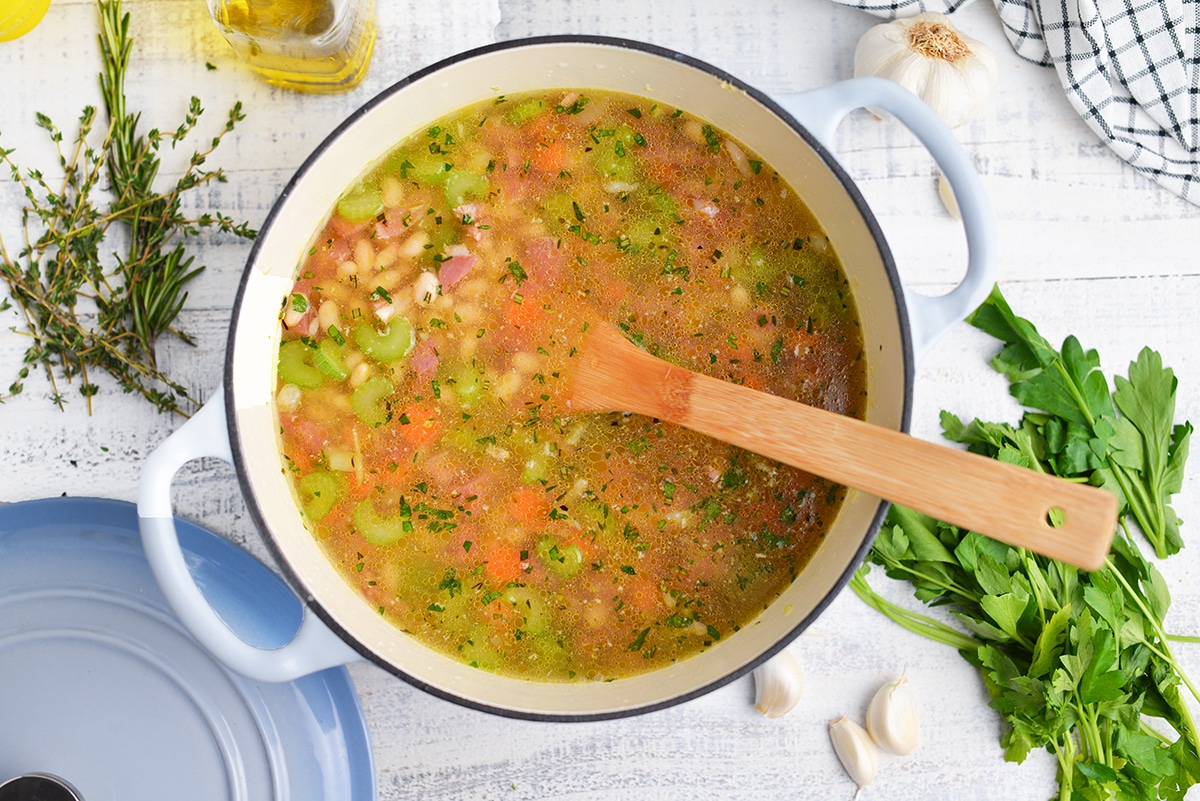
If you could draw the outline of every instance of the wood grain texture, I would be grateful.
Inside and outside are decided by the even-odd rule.
[[[351,666],[373,737],[381,798],[389,801],[704,799],[850,799],[855,793],[827,742],[826,724],[842,714],[861,718],[875,687],[905,670],[922,705],[922,746],[909,758],[886,758],[862,801],[1042,801],[1054,792],[1054,760],[1037,752],[1022,766],[1003,763],[997,722],[975,673],[956,653],[909,635],[844,592],[795,645],[805,667],[808,688],[796,710],[770,721],[752,710],[753,686],[748,676],[687,705],[629,720],[575,725],[527,723],[489,716],[432,698],[372,665]],[[260,223],[292,172],[334,126],[371,96],[413,70],[490,39],[515,37],[554,33],[596,33],[637,38],[688,52],[771,92],[796,92],[850,77],[854,44],[875,19],[822,0],[677,0],[668,4],[630,0],[499,0],[466,0],[440,4],[379,0],[381,37],[366,84],[346,96],[299,96],[271,89],[239,69],[197,0],[126,0],[138,40],[129,87],[147,125],[176,126],[192,92],[204,101],[203,135],[214,133],[234,99],[245,101],[249,117],[213,160],[230,178],[193,201]],[[987,111],[955,133],[974,158],[999,220],[1002,286],[1016,312],[1034,321],[1052,342],[1072,333],[1100,352],[1106,370],[1121,372],[1144,344],[1157,348],[1179,377],[1178,418],[1200,421],[1200,210],[1161,189],[1115,158],[1072,113],[1053,73],[1013,56],[990,4],[974,2],[956,15],[961,28],[994,48],[1002,77]],[[0,405],[0,499],[11,501],[68,493],[134,500],[140,463],[178,423],[105,385],[92,416],[51,410],[44,381],[31,378],[25,394]],[[936,200],[933,162],[904,130],[859,111],[839,127],[837,152],[881,224],[909,286],[934,295],[947,290],[962,273],[966,253],[960,230]],[[50,170],[52,153],[33,124],[33,111],[44,111],[68,129],[84,103],[99,101],[92,1],[57,0],[35,33],[0,47],[0,147],[17,147],[20,162]],[[939,411],[1014,422],[1018,411],[987,362],[997,345],[983,334],[960,324],[925,355],[914,386],[913,432],[937,441]],[[209,267],[194,285],[180,324],[197,338],[197,348],[166,341],[159,356],[196,392],[206,397],[219,383],[231,304],[249,245],[232,239],[199,239],[198,260]],[[228,466],[202,462],[185,468],[174,487],[178,511],[266,557]],[[1200,484],[1194,464],[1176,503],[1188,548],[1161,566],[1175,597],[1167,624],[1175,632],[1200,635]],[[0,313],[0,387],[7,387],[24,351],[13,312]],[[0,176],[0,235],[12,244],[21,198],[5,173]],[[890,601],[914,604],[903,587],[874,574],[871,580]],[[1200,647],[1180,646],[1179,655],[1200,679]]]
[[[627,411],[670,422],[947,522],[1091,571],[1104,564],[1116,526],[1117,499],[1110,491],[1075,483],[922,439],[678,367],[637,348],[610,324],[591,324],[575,355],[563,404],[569,412]],[[1062,515],[1062,523],[1055,527],[1047,522],[1052,511]]]

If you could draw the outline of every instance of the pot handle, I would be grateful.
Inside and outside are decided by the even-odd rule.
[[[905,288],[905,297],[915,355],[919,358],[947,330],[965,317],[985,300],[996,280],[996,237],[994,220],[986,194],[966,152],[950,131],[930,107],[899,84],[880,78],[856,78],[826,87],[797,94],[773,96],[774,100],[793,116],[829,150],[833,151],[834,135],[839,123],[852,110],[868,107],[883,109],[899,119],[926,147],[949,182],[960,210],[968,244],[968,261],[966,273],[959,285],[944,296],[930,297]]]
[[[141,537],[148,562],[166,599],[187,630],[222,663],[239,674],[258,681],[283,682],[363,658],[337,636],[306,606],[301,623],[292,641],[278,648],[260,648],[243,641],[209,604],[188,568],[175,527],[171,498],[171,484],[178,469],[187,462],[202,457],[214,457],[234,463],[226,424],[223,388],[219,387],[201,409],[155,449],[146,461],[140,478],[137,507]]]

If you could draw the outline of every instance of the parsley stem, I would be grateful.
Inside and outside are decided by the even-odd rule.
[[[1105,568],[1110,571],[1132,599],[1144,616],[1151,624],[1162,645],[1161,650],[1150,643],[1146,643],[1147,647],[1166,661],[1171,664],[1194,697],[1200,702],[1200,692],[1183,671],[1174,656],[1168,644],[1170,639],[1163,628],[1161,620],[1153,614],[1143,600],[1141,596],[1128,582],[1112,561],[1111,557],[1107,557],[1105,563]],[[1194,736],[1197,730],[1185,705],[1183,710],[1190,729]],[[1191,638],[1192,641],[1200,641],[1200,638]]]
[[[852,590],[867,604],[900,625],[912,632],[926,638],[955,648],[960,651],[974,652],[978,647],[978,643],[972,638],[941,622],[919,613],[913,612],[884,599],[865,581],[866,570],[865,566],[857,571],[849,583]]]

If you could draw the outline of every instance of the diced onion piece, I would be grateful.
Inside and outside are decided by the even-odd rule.
[[[395,314],[397,310],[395,304],[384,301],[378,301],[372,307],[377,318],[382,322],[387,323]]]
[[[746,176],[751,176],[752,170],[748,158],[743,150],[731,139],[725,139],[723,143],[726,150],[729,154],[739,172]]]

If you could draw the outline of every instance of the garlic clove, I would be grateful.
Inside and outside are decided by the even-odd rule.
[[[907,684],[906,676],[902,675],[898,680],[885,684],[876,692],[869,705],[866,718],[867,730],[872,738],[883,750],[899,755],[911,754],[919,745],[918,707],[915,696]]]
[[[944,208],[952,219],[958,221],[962,220],[961,212],[949,181],[944,174],[939,171],[937,181],[937,194]]]
[[[926,12],[915,16],[876,25],[865,33],[855,49],[855,77],[872,76],[886,78],[903,86],[926,102],[950,128],[957,127],[976,117],[985,107],[998,78],[998,67],[993,53],[987,45],[956,30],[946,15],[935,12]]]
[[[785,649],[755,670],[753,674],[755,683],[755,709],[769,718],[778,718],[790,712],[796,705],[803,692],[804,686],[804,679],[798,658],[790,649]]]
[[[868,733],[857,723],[843,716],[829,723],[830,738],[835,751],[847,774],[860,788],[872,782],[876,773],[877,755],[876,747]]]

